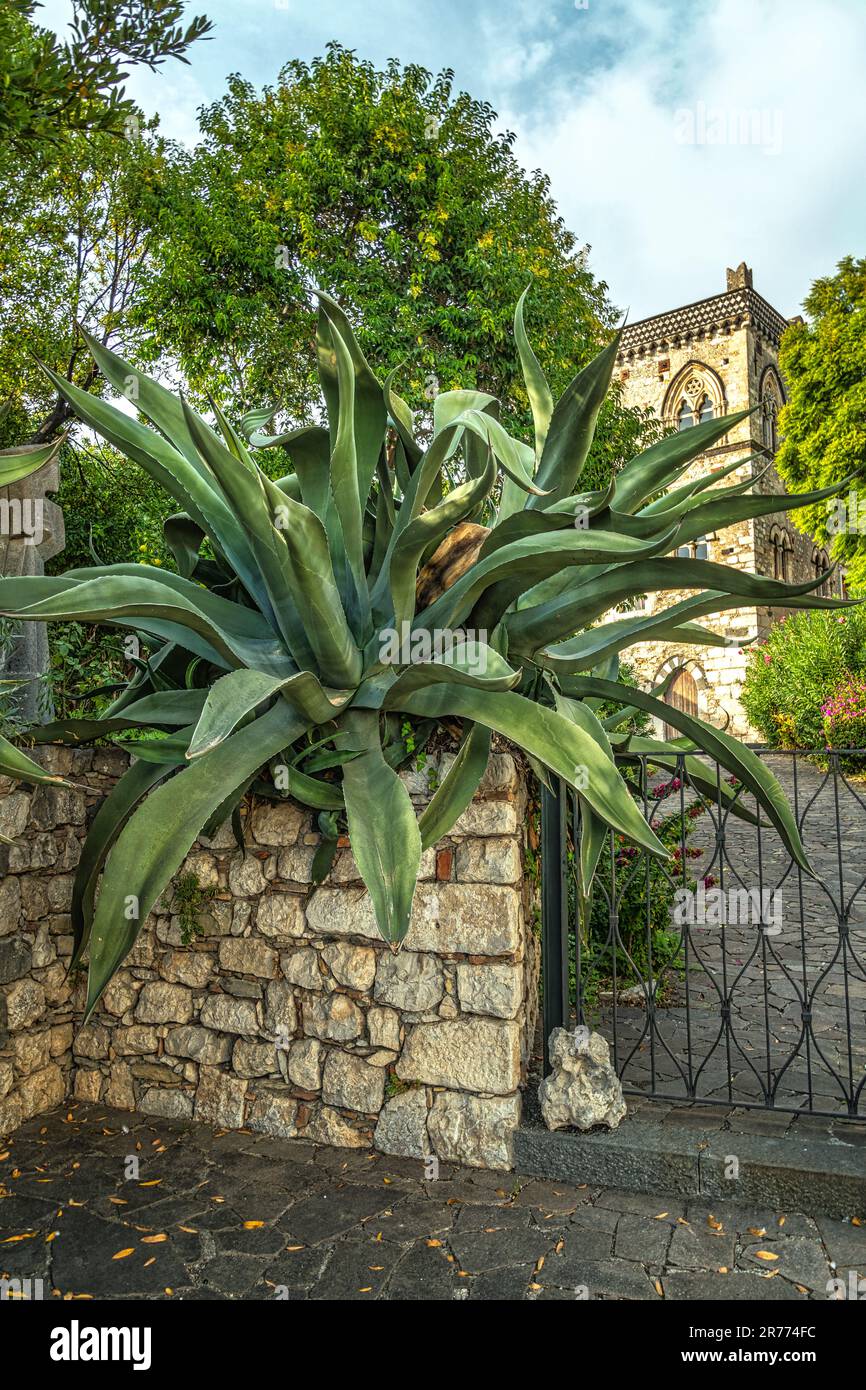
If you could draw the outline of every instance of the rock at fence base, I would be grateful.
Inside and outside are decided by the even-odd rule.
[[[572,1126],[584,1130],[603,1124],[615,1129],[626,1113],[621,1084],[611,1063],[608,1042],[599,1034],[581,1026],[572,1031],[557,1027],[551,1035],[550,1044],[551,1073],[540,1083],[539,1096],[543,1118],[548,1128],[554,1130]]]

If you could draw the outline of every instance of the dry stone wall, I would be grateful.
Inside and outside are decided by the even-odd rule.
[[[86,1029],[79,1029],[81,986],[73,993],[64,968],[72,949],[68,907],[73,873],[88,820],[125,763],[115,752],[50,748],[41,759],[77,782],[79,789],[0,790],[0,831],[10,836],[0,894],[0,1020],[6,1016],[0,1053],[0,1133],[67,1095],[157,1115],[353,1147],[374,1146],[389,1153],[508,1168],[535,1021],[538,976],[534,891],[526,869],[526,783],[510,753],[493,753],[479,794],[446,839],[425,853],[409,934],[397,955],[380,939],[348,843],[342,844],[329,877],[317,887],[310,880],[318,838],[308,812],[292,803],[256,802],[245,814],[246,851],[239,850],[228,826],[195,847],[179,875],[188,889],[183,910],[175,887],[164,895]],[[452,755],[444,753],[404,779],[420,809]]]

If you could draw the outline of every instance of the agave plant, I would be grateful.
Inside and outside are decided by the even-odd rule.
[[[180,508],[163,523],[177,572],[131,563],[74,569],[62,576],[0,580],[0,613],[28,621],[77,620],[133,629],[149,653],[100,719],[67,719],[29,731],[33,742],[77,743],[119,734],[135,758],[94,818],[74,883],[74,966],[89,958],[86,1017],[129,950],[145,918],[197,839],[234,814],[246,793],[293,798],[318,812],[327,845],[345,825],[383,937],[397,949],[408,928],[421,854],[452,827],[480,784],[493,731],[521,747],[542,778],[552,775],[575,787],[582,806],[580,859],[588,885],[609,827],[655,856],[667,857],[614,764],[614,753],[650,752],[662,767],[685,757],[691,779],[711,797],[733,803],[732,790],[710,778],[698,754],[708,752],[751,791],[797,861],[809,870],[796,826],[778,783],[756,757],[732,737],[618,681],[619,652],[638,641],[725,644],[696,620],[742,603],[826,607],[833,601],[813,595],[822,578],[792,586],[706,561],[676,557],[678,546],[743,519],[817,502],[834,489],[794,496],[760,495],[746,482],[719,486],[735,466],[683,484],[688,465],[743,419],[744,411],[663,439],[624,465],[604,490],[577,490],[618,347],[612,340],[555,402],[523,328],[523,295],[515,313],[515,335],[534,421],[533,446],[506,432],[494,397],[473,389],[438,394],[423,441],[404,400],[372,371],[340,306],[320,293],[317,336],[319,370],[328,422],[269,436],[270,408],[250,413],[235,428],[214,405],[214,423],[94,340],[87,343],[101,374],[154,428],[48,371],[55,386],[83,422],[162,485]],[[458,754],[419,819],[398,771],[408,756],[401,731],[409,720],[419,749],[443,720],[462,729]],[[684,736],[670,743],[629,735],[621,726],[633,707],[664,718]],[[651,616],[621,610],[628,600],[647,591],[694,590],[694,594]],[[47,776],[24,752],[6,743],[0,751],[0,772],[31,782]],[[0,459],[0,481],[23,476],[48,458],[19,452]],[[275,482],[258,466],[253,453],[280,447],[293,470]],[[612,700],[621,712],[601,720],[597,710]]]

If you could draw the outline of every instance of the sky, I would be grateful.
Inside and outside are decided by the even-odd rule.
[[[285,61],[315,57],[332,38],[380,65],[390,57],[455,72],[455,84],[495,107],[499,127],[516,133],[515,155],[526,168],[545,171],[565,222],[589,251],[588,264],[632,321],[723,291],[725,268],[745,260],[753,268],[755,288],[787,317],[799,311],[810,284],[847,254],[866,255],[866,0],[496,0],[200,0],[187,6],[189,15],[203,11],[214,21],[213,37],[190,50],[190,66],[167,62],[157,73],[132,71],[127,88],[148,114],[158,112],[164,134],[192,145],[197,137],[196,109],[222,96],[227,74],[236,70],[258,87],[273,82]],[[38,21],[61,32],[71,12],[71,0],[44,0]]]

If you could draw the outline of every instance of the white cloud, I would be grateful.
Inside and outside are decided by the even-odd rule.
[[[859,176],[866,126],[862,101],[862,75],[866,67],[866,30],[862,15],[844,0],[827,0],[819,11],[810,0],[723,0],[692,23],[656,28],[606,68],[598,68],[572,100],[561,98],[556,116],[535,124],[531,112],[508,113],[506,123],[518,133],[517,154],[527,166],[545,169],[568,225],[593,246],[592,264],[634,319],[723,289],[725,267],[746,259],[755,271],[756,287],[784,313],[794,313],[813,278],[828,271],[844,253],[864,251],[856,236],[866,221],[866,194]],[[763,144],[684,144],[677,141],[676,111],[691,108],[711,139],[717,111],[735,122],[738,113],[756,112]]]

